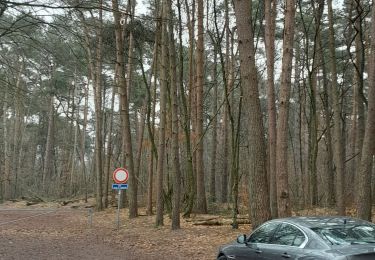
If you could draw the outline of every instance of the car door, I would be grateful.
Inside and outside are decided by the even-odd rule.
[[[287,223],[282,223],[279,227],[274,233],[273,236],[268,245],[266,245],[264,251],[264,255],[265,259],[281,260],[290,259],[295,259],[300,256],[304,255],[303,245],[307,242],[307,238],[303,231],[297,227],[291,224]]]
[[[268,259],[264,257],[265,253],[263,248],[270,240],[273,234],[277,229],[280,223],[276,222],[269,222],[271,223],[266,223],[261,226],[252,233],[248,239],[245,245],[238,250],[236,254],[236,259],[243,260],[263,260]]]

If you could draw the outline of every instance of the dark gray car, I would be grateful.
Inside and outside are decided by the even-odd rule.
[[[375,225],[369,222],[348,217],[290,217],[292,218],[277,219],[266,222],[256,229],[250,236],[242,235],[238,237],[236,242],[221,247],[217,256],[218,260],[234,259],[241,260],[245,259],[258,260],[296,259],[301,260],[349,260],[356,259],[360,260],[371,259],[375,260]]]

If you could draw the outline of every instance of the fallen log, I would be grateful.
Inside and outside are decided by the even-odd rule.
[[[35,205],[41,203],[38,201],[26,201],[26,206],[28,206]]]
[[[228,225],[232,225],[233,223],[233,219],[229,219],[211,218],[213,219],[200,220],[196,220],[192,221],[192,224],[195,225],[202,225],[213,226]],[[247,218],[241,218],[236,220],[238,225],[251,224],[250,220]]]
[[[215,220],[213,219],[211,220],[201,221],[193,222],[193,225],[199,225],[214,226],[218,226],[223,225],[223,222],[219,220]]]
[[[194,218],[186,219],[186,222],[194,222],[192,223],[199,222],[210,221],[214,220],[218,220],[220,218],[217,216],[213,216],[215,217],[204,217]]]
[[[41,198],[37,196],[28,197],[22,196],[21,199],[27,201],[31,202],[35,202],[40,203],[38,202],[43,202],[45,201]]]

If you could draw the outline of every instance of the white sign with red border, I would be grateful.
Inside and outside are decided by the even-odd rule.
[[[117,168],[113,173],[113,179],[115,183],[120,184],[124,184],[128,181],[129,175],[128,171],[124,168]]]

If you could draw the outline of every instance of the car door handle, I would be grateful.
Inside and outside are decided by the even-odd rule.
[[[257,249],[256,247],[255,252],[258,254],[262,253],[262,252],[258,247]]]
[[[285,258],[291,258],[291,254],[290,256],[289,254],[285,252],[285,253],[282,254],[282,257]]]

